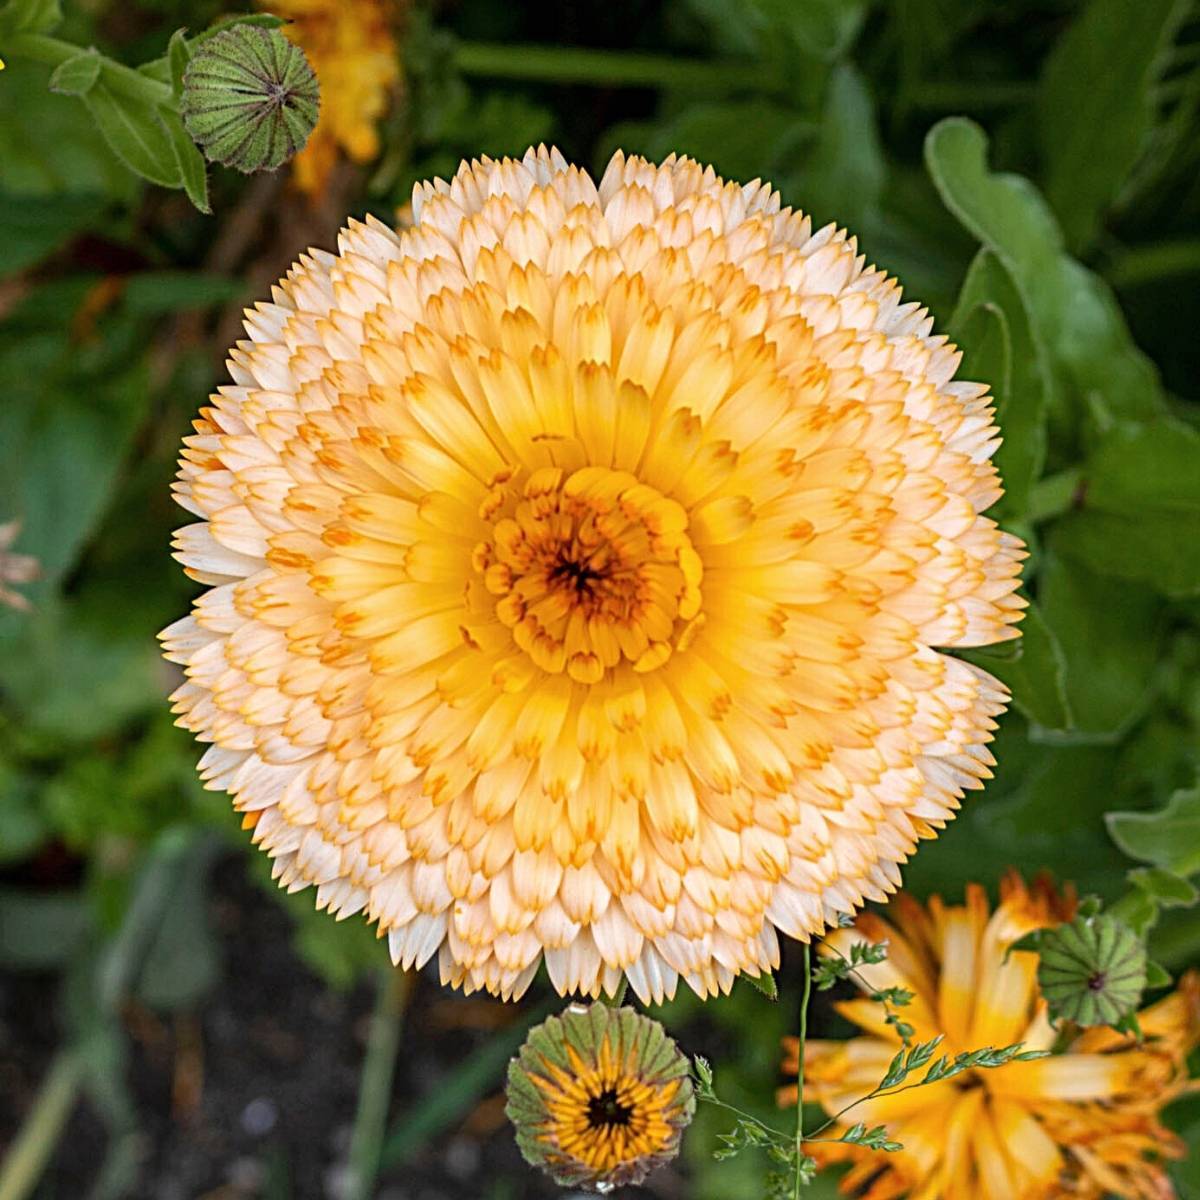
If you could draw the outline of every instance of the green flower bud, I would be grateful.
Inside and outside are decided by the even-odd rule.
[[[234,25],[198,45],[183,75],[181,113],[186,129],[210,161],[219,162],[246,173],[276,169],[303,148],[316,123],[319,109],[318,82],[302,51],[276,30],[250,25]]]
[[[659,1023],[629,1007],[615,1009],[599,1001],[587,1007],[577,1004],[533,1029],[508,1070],[507,1113],[515,1128],[518,1145],[527,1162],[544,1170],[560,1184],[605,1192],[622,1185],[639,1183],[649,1171],[677,1155],[682,1132],[692,1119],[695,1103],[687,1059]]]
[[[1043,931],[1041,936],[1038,982],[1053,1019],[1065,1018],[1084,1026],[1104,1024],[1114,1025],[1137,1008],[1146,980],[1147,960],[1144,944],[1134,932],[1111,915],[1096,915]]]

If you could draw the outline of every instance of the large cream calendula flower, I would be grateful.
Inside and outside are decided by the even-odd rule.
[[[177,495],[201,520],[178,531],[177,556],[208,590],[163,637],[188,678],[174,696],[181,723],[212,744],[201,763],[209,787],[229,790],[288,888],[316,885],[319,905],[375,919],[406,967],[438,954],[445,981],[518,995],[543,959],[559,991],[614,992],[623,972],[643,999],[673,994],[679,976],[703,996],[778,963],[777,930],[805,939],[833,915],[891,891],[917,839],[932,836],[988,771],[987,743],[1006,693],[991,677],[933,647],[980,645],[1014,636],[1020,544],[981,513],[1000,495],[986,388],[952,379],[959,356],[841,230],[813,230],[767,186],[728,184],[690,160],[614,157],[600,184],[544,147],[518,161],[480,161],[415,192],[412,230],[351,222],[335,255],[312,250],[253,312],[229,364],[235,384],[218,390],[187,441]]]
[[[1058,895],[1045,879],[1030,888],[1012,874],[1003,881],[1000,905],[991,913],[984,889],[971,885],[964,905],[946,905],[935,897],[926,908],[903,894],[889,906],[890,922],[866,913],[854,928],[838,930],[826,942],[846,954],[855,941],[888,942],[888,961],[858,969],[860,979],[868,988],[904,987],[914,998],[901,1012],[918,1042],[944,1036],[939,1055],[1022,1042],[1028,1050],[1055,1051],[1050,1057],[1008,1064],[855,1104],[827,1136],[834,1139],[853,1122],[887,1125],[888,1136],[904,1145],[900,1152],[869,1151],[825,1139],[808,1146],[821,1163],[849,1160],[855,1164],[842,1181],[842,1192],[869,1200],[1105,1200],[1171,1200],[1175,1195],[1164,1162],[1182,1155],[1183,1145],[1159,1120],[1160,1111],[1188,1088],[1187,1057],[1200,1040],[1200,974],[1187,973],[1176,990],[1138,1014],[1144,1042],[1105,1027],[1056,1033],[1037,985],[1038,954],[1009,948],[1028,932],[1072,917],[1074,894]],[[881,1005],[864,996],[837,1006],[865,1035],[846,1041],[809,1041],[806,1054],[804,1095],[832,1115],[869,1093],[884,1075],[901,1042]],[[796,1073],[796,1039],[787,1039],[784,1070]],[[795,1086],[783,1092],[783,1101],[795,1103]]]

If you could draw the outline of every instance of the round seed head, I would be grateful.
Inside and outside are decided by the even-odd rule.
[[[1106,914],[1082,918],[1046,931],[1041,940],[1038,982],[1053,1019],[1065,1018],[1084,1026],[1117,1023],[1136,1008],[1146,981],[1146,950],[1139,936],[1118,920]]]
[[[241,24],[219,33],[199,45],[184,74],[181,115],[188,132],[209,159],[247,173],[276,169],[302,149],[318,120],[319,90],[316,78],[303,52],[276,30]]]

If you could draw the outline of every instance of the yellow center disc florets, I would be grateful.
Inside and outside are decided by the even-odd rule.
[[[682,506],[626,472],[591,466],[567,475],[561,468],[543,468],[530,474],[522,487],[508,480],[494,486],[481,514],[494,522],[491,539],[477,544],[472,560],[489,593],[497,597],[495,614],[512,632],[513,640],[543,671],[566,674],[580,683],[595,683],[624,659],[639,673],[655,669],[685,645],[701,622],[701,562],[686,533],[688,517]]]

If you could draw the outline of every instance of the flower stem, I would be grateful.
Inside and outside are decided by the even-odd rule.
[[[372,1016],[349,1155],[350,1177],[346,1193],[347,1200],[368,1200],[373,1193],[375,1180],[379,1169],[403,1016],[410,987],[410,977],[407,972],[388,965],[381,974],[375,1008]]]
[[[100,56],[103,83],[113,92],[134,100],[155,105],[173,106],[174,102],[171,86],[105,56]],[[44,63],[54,67],[87,51],[82,46],[45,35],[24,33],[14,35],[5,42],[5,54]]]
[[[463,74],[499,78],[618,87],[671,88],[700,91],[710,95],[741,91],[768,92],[784,90],[785,81],[756,63],[688,60],[662,55],[563,46],[503,44],[467,41],[456,44],[453,62]]]
[[[799,1020],[797,1075],[797,1108],[795,1142],[796,1162],[793,1186],[793,1197],[798,1198],[800,1190],[803,1185],[801,1168],[804,1158],[804,1137],[803,1096],[808,1013],[812,987],[811,946],[807,941],[803,946],[802,962],[804,975]]]
[[[73,1050],[61,1050],[53,1061],[34,1102],[0,1167],[0,1200],[22,1200],[33,1193],[74,1108],[81,1084],[82,1066],[78,1053]]]

